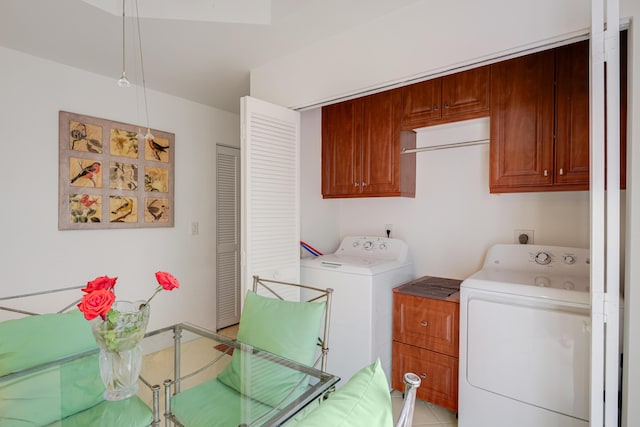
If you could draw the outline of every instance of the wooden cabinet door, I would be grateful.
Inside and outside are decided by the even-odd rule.
[[[521,57],[491,65],[491,122],[490,169],[490,192],[512,191],[516,188],[526,189],[527,186],[547,186],[553,184],[553,142],[554,120],[554,52],[551,50]]]
[[[418,398],[457,412],[458,402],[458,377],[459,373],[458,358],[394,341],[392,345],[392,387],[397,390],[404,391],[403,376],[405,372],[413,372],[421,377],[421,384],[416,393]]]
[[[554,170],[555,182],[559,184],[583,184],[582,189],[587,189],[589,181],[589,40],[556,49],[556,160]]]
[[[393,90],[363,97],[362,144],[362,167],[361,192],[370,195],[391,195],[400,191],[399,177],[400,133],[399,128],[401,95],[399,90]]]
[[[334,104],[322,108],[322,180],[323,186],[322,191],[324,196],[334,196],[347,195],[360,192],[362,153],[361,143],[362,139],[362,98]]]
[[[402,129],[408,129],[422,127],[434,120],[440,119],[442,114],[441,108],[442,82],[442,78],[436,78],[400,88],[402,99]]]
[[[411,345],[429,349],[440,353],[444,353],[451,356],[458,357],[459,343],[459,303],[443,301],[428,298],[424,298],[396,293],[394,299],[393,339]]]
[[[442,118],[453,118],[460,120],[488,115],[489,110],[490,92],[490,66],[483,66],[466,71],[453,74],[442,78]]]

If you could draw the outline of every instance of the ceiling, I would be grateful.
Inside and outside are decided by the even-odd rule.
[[[270,24],[253,24],[255,16],[223,18],[216,22],[198,20],[146,18],[140,12],[140,26],[146,87],[235,113],[239,113],[239,97],[249,94],[249,73],[251,69],[382,16],[417,0],[271,0]],[[120,16],[89,4],[98,0],[1,0],[0,5],[0,46],[20,51],[70,66],[113,78],[115,83],[122,71],[122,0],[99,0],[105,3],[119,4]],[[136,37],[137,32],[133,18],[134,0],[126,0],[126,74],[134,84],[142,84]],[[234,0],[163,0],[163,3],[180,2],[179,7],[187,8],[209,2],[212,8]],[[153,9],[153,0],[139,0],[141,10],[144,1],[145,10]],[[261,0],[241,0],[249,3]]]

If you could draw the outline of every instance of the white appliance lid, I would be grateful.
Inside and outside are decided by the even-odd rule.
[[[329,270],[345,273],[368,275],[373,275],[403,267],[408,264],[408,246],[404,241],[397,239],[382,237],[354,236],[346,236],[335,253],[317,257],[301,259],[301,266]]]
[[[461,287],[504,293],[549,299],[553,300],[583,304],[590,304],[590,265],[588,249],[537,245],[494,245],[488,252],[482,269],[468,278],[462,283]]]

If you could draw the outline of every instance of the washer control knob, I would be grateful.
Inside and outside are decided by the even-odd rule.
[[[360,242],[358,241],[354,241],[352,245],[354,247],[358,247],[360,244]]]
[[[535,255],[534,259],[537,264],[542,265],[548,265],[551,261],[551,257],[548,253],[544,252],[539,252]]]
[[[571,255],[565,255],[564,258],[564,263],[570,265],[575,264],[576,261],[575,256]]]
[[[369,250],[372,249],[373,245],[373,242],[369,241],[365,241],[363,245],[363,246],[365,250]]]
[[[385,250],[387,247],[386,243],[380,243],[379,245],[379,249],[381,250]]]

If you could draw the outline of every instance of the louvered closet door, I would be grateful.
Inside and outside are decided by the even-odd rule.
[[[238,323],[240,315],[240,149],[218,145],[216,149],[216,328],[220,329]]]
[[[299,253],[300,230],[299,221],[299,115],[300,113],[250,97],[245,97],[241,99],[242,153],[242,239],[243,243],[242,296],[252,285],[252,277],[256,275],[268,279],[299,283],[300,274]],[[299,300],[299,292],[290,290],[283,296],[291,300]]]

